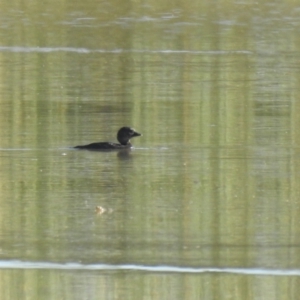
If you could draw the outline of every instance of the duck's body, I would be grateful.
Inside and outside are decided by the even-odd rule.
[[[137,132],[132,128],[128,127],[123,127],[118,131],[117,138],[119,142],[120,143],[105,142],[93,143],[86,145],[80,145],[73,148],[79,149],[94,150],[118,150],[131,148],[132,146],[130,142],[130,139],[137,136],[141,136],[141,134]]]
[[[86,145],[80,145],[73,148],[79,149],[94,150],[116,150],[121,149],[130,148],[133,146],[129,143],[126,145],[122,145],[117,143],[107,142],[101,142],[97,143],[93,143]]]

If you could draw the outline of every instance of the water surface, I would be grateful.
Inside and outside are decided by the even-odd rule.
[[[298,294],[297,282],[300,270],[299,251],[299,151],[300,147],[298,95],[299,85],[299,7],[291,2],[281,4],[265,1],[259,3],[233,2],[132,3],[115,1],[96,3],[92,1],[66,3],[56,1],[43,5],[39,2],[26,3],[0,3],[0,102],[1,106],[0,155],[0,255],[1,299],[226,299],[275,299],[287,294],[293,300]],[[123,126],[132,126],[144,135],[133,140],[134,150],[123,152],[100,152],[78,151],[71,146],[99,141],[116,141],[116,131]]]

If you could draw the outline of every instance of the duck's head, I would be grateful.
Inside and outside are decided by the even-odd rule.
[[[134,137],[141,136],[141,134],[137,132],[132,128],[128,127],[123,127],[118,131],[117,138],[121,145],[127,145],[129,143],[130,139]]]

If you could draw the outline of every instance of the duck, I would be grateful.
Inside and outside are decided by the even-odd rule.
[[[117,139],[120,143],[106,142],[98,142],[85,145],[79,145],[74,147],[75,149],[90,150],[95,150],[93,151],[102,150],[115,150],[128,149],[132,147],[132,144],[130,143],[130,139],[134,137],[137,137],[142,135],[143,134],[139,133],[134,129],[130,127],[124,127],[120,128],[117,134]]]

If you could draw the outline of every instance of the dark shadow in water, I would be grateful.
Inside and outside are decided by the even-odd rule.
[[[131,150],[132,149],[121,149],[123,150],[119,150],[117,155],[120,160],[127,160],[132,159]]]
[[[78,151],[85,151],[102,152],[117,152],[117,155],[120,160],[127,160],[132,159],[131,150],[131,148],[123,149],[80,149],[78,150],[73,147],[71,148],[74,149]]]

